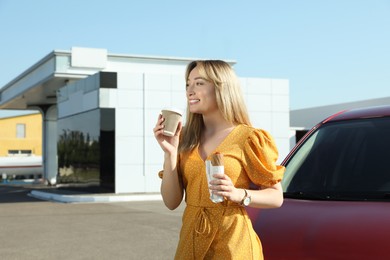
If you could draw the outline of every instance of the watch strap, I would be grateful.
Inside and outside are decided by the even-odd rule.
[[[244,206],[244,202],[247,197],[248,197],[248,193],[246,189],[244,189],[245,194],[240,203],[241,206]]]

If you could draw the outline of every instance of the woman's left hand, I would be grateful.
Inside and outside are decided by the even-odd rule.
[[[228,200],[238,203],[240,203],[242,199],[245,195],[245,193],[244,189],[241,189],[235,188],[231,180],[226,174],[219,173],[212,175],[215,179],[209,182],[209,188],[214,194],[223,196]]]

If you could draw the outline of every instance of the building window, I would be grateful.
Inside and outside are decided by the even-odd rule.
[[[32,153],[32,151],[30,150],[20,150],[20,154],[25,155],[26,155],[30,156]]]
[[[8,155],[10,156],[14,156],[18,154],[19,152],[19,150],[8,150]]]
[[[16,127],[16,137],[19,138],[25,138],[26,136],[25,131],[26,133],[25,129],[26,131],[26,125],[24,124],[17,124]]]
[[[8,156],[16,156],[20,157],[27,156],[31,156],[32,154],[32,150],[8,150]]]

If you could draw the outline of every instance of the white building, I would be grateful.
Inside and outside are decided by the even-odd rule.
[[[90,184],[95,183],[116,193],[151,192],[159,192],[160,182],[157,173],[162,169],[163,155],[161,150],[154,138],[152,130],[161,108],[171,106],[185,110],[186,106],[184,72],[188,63],[195,59],[164,57],[156,57],[110,54],[105,49],[74,48],[70,51],[54,51],[9,83],[0,90],[0,109],[38,109],[43,114],[43,141],[44,176],[48,181],[56,177],[60,183],[79,183]],[[289,81],[282,79],[240,78],[250,116],[254,126],[269,131],[275,139],[279,150],[280,158],[279,163],[286,156],[290,149],[289,112]],[[227,61],[233,66],[235,61]]]

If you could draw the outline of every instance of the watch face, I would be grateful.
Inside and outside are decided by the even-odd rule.
[[[248,206],[250,204],[251,200],[251,199],[252,198],[248,197],[244,199],[246,200],[243,201],[244,206]]]

